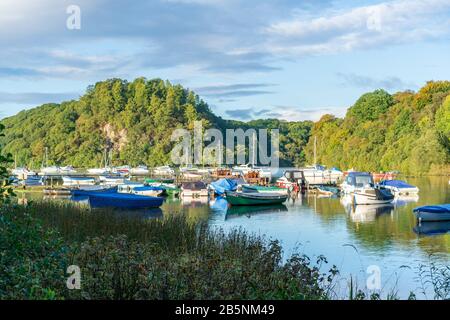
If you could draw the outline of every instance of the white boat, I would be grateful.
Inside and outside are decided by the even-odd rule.
[[[60,168],[56,166],[51,166],[47,167],[41,168],[41,172],[39,172],[43,175],[53,175],[60,174]]]
[[[347,176],[341,187],[343,194],[351,194],[353,197],[353,202],[356,204],[368,205],[371,204],[381,204],[393,202],[394,196],[388,189],[381,188],[374,185],[373,177],[369,173],[363,172],[350,172]]]
[[[180,170],[182,177],[186,179],[193,179],[191,180],[201,179],[203,175],[202,174],[199,170],[198,168],[192,166],[188,166],[186,167],[181,167]]]
[[[63,166],[65,167],[60,167],[59,169],[59,173],[62,174],[74,174],[78,172],[71,166]]]
[[[17,167],[11,171],[12,175],[17,176],[21,176],[25,177],[30,176],[35,176],[36,174],[36,172],[26,169],[28,168],[22,167]]]
[[[113,186],[117,186],[125,183],[126,181],[127,180],[123,177],[105,176],[100,176],[99,179],[100,182],[105,185]]]
[[[181,196],[184,197],[207,197],[209,196],[209,192],[207,187],[206,184],[200,181],[196,181],[198,182],[187,182],[182,184],[181,189]]]
[[[366,172],[361,172],[351,171],[353,172],[348,172],[348,173],[345,179],[341,185],[341,190],[343,194],[350,194],[354,192],[355,190],[363,187],[366,185],[373,185],[374,183],[372,176],[368,173]]]
[[[129,183],[123,184],[118,186],[118,192],[121,193],[127,193],[146,196],[152,196],[154,197],[159,196],[164,193],[164,189],[159,187],[145,186],[144,184],[127,182]]]
[[[122,175],[126,175],[130,174],[130,170],[131,170],[130,166],[117,166],[119,167],[115,167],[112,169],[112,173],[115,174]]]
[[[442,204],[440,205],[433,205],[417,207],[413,211],[419,223],[423,222],[436,221],[450,221],[450,204]]]
[[[392,193],[396,196],[413,196],[418,194],[419,190],[416,186],[410,185],[405,182],[406,181],[398,180],[384,180],[379,183],[379,185],[387,189],[391,190]]]
[[[63,185],[66,186],[84,186],[95,185],[96,182],[94,178],[86,177],[78,177],[68,176],[64,176],[62,177],[63,181]]]
[[[339,169],[333,168],[329,170],[324,166],[320,165],[315,165],[311,166],[308,166],[300,169],[303,171],[306,182],[310,185],[336,184],[342,180],[343,174]]]
[[[104,168],[92,168],[87,170],[87,171],[89,174],[98,175],[106,175],[110,173],[111,173],[111,168],[106,168],[106,167]]]
[[[365,186],[365,187],[357,189],[353,192],[354,202],[357,205],[362,205],[385,204],[390,203],[394,200],[394,195],[390,191],[386,189],[381,189],[376,187],[370,186]]]
[[[175,172],[171,167],[166,165],[167,166],[160,166],[153,169],[153,173],[156,175],[167,176],[172,176],[176,173]]]
[[[243,175],[245,175],[252,171],[256,171],[259,172],[259,176],[262,178],[266,178],[271,179],[272,177],[272,171],[270,167],[255,166],[249,163],[250,164],[246,164],[237,166],[235,166],[231,169],[236,173]]]
[[[147,166],[143,165],[140,165],[140,166],[133,168],[130,169],[130,173],[133,175],[145,175],[149,174],[149,170]]]

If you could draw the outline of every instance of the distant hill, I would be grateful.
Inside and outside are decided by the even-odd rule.
[[[89,167],[101,165],[105,148],[112,148],[113,165],[129,164],[133,165],[146,164],[152,166],[170,163],[170,155],[173,145],[170,139],[172,131],[177,128],[193,129],[194,121],[202,120],[204,128],[213,127],[222,130],[229,128],[279,128],[282,143],[280,159],[282,165],[302,165],[305,160],[304,148],[308,140],[312,122],[290,122],[275,120],[258,120],[247,123],[223,119],[213,114],[207,104],[192,91],[159,79],[148,80],[143,78],[138,78],[132,82],[116,79],[105,80],[89,87],[84,95],[77,100],[54,104],[46,104],[17,114],[1,121],[5,126],[5,137],[0,138],[0,143],[4,148],[4,152],[8,152],[17,158],[18,165],[24,165],[39,169],[47,147],[49,164],[68,165],[79,167]]]
[[[139,78],[131,82],[119,79],[106,80],[89,87],[84,95],[77,100],[54,104],[45,104],[0,121],[5,127],[5,137],[0,138],[5,151],[16,157],[18,164],[36,168],[40,167],[46,147],[49,151],[49,163],[82,167],[100,166],[105,147],[111,148],[115,165],[126,164],[135,165],[144,164],[155,166],[169,163],[173,144],[169,139],[174,128],[193,128],[194,121],[201,120],[205,127],[213,127],[222,130],[229,128],[280,128],[280,164],[300,166],[313,161],[313,136],[317,137],[317,154],[319,163],[344,169],[353,167],[359,170],[399,170],[408,174],[449,173],[450,151],[450,81],[430,82],[417,93],[402,92],[392,95],[380,89],[363,95],[348,111],[344,119],[325,114],[318,122],[291,122],[269,119],[246,122],[222,119],[214,114],[207,104],[192,91],[159,79]]]

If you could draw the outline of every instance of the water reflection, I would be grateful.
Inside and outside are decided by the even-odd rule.
[[[399,197],[391,204],[376,206],[352,206],[348,198],[324,197],[300,194],[287,200],[283,206],[257,207],[229,207],[226,199],[218,197],[214,199],[200,198],[167,198],[161,208],[165,217],[180,214],[193,221],[206,221],[211,225],[228,230],[242,227],[252,233],[262,234],[281,241],[283,245],[283,251],[287,254],[294,252],[300,243],[307,244],[302,250],[309,255],[324,254],[330,262],[337,265],[343,274],[356,274],[369,265],[380,263],[385,281],[388,277],[406,265],[411,266],[411,271],[402,271],[402,277],[397,284],[400,295],[407,298],[409,291],[417,288],[415,271],[420,264],[429,264],[429,255],[438,255],[443,263],[450,264],[450,222],[440,223],[428,223],[417,226],[412,210],[417,206],[435,204],[450,203],[450,187],[446,178],[428,177],[407,179],[408,183],[418,186],[420,190],[419,197]],[[38,198],[42,199],[42,195],[26,194],[21,201]],[[393,288],[397,279],[393,276],[392,283],[385,284],[386,288]],[[348,243],[356,248],[357,252],[349,250]],[[161,217],[161,212],[154,215]]]
[[[423,222],[414,227],[413,231],[420,235],[434,236],[437,235],[445,234],[450,232],[450,221],[442,221],[438,222]]]
[[[231,206],[231,207],[227,209],[225,219],[228,219],[244,215],[248,217],[249,219],[252,215],[261,214],[270,214],[280,212],[287,212],[288,210],[286,206],[284,205],[272,205],[268,206],[248,206],[250,207],[242,206]]]

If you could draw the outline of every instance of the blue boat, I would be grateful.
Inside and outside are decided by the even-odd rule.
[[[104,194],[108,193],[111,194],[117,193],[117,187],[110,187],[112,188],[94,189],[89,189],[91,188],[83,189],[75,189],[71,190],[71,192],[72,196],[79,197],[84,197],[92,195],[100,194]]]
[[[384,180],[379,183],[379,185],[387,189],[391,190],[392,193],[396,195],[413,195],[418,193],[419,189],[415,186],[409,184],[404,181],[400,180]]]
[[[225,194],[225,191],[236,191],[238,185],[236,180],[235,179],[231,179],[223,178],[211,183],[210,186],[214,191],[216,194],[220,196]]]
[[[435,205],[416,207],[418,208],[413,209],[413,211],[416,217],[419,221],[419,222],[426,221],[450,221],[450,204],[443,204],[439,205]]]
[[[137,195],[133,194],[117,193],[100,193],[89,195],[89,203],[92,208],[99,208],[106,207],[128,209],[132,209],[155,208],[160,207],[163,203],[164,199],[159,197],[154,197]]]

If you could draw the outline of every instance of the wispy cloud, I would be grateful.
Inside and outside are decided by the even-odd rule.
[[[252,96],[254,95],[269,94],[274,92],[263,88],[273,87],[273,84],[261,83],[245,83],[241,84],[233,84],[217,85],[198,87],[193,89],[202,96],[216,98],[220,98],[224,101],[223,99],[233,100],[232,98]]]
[[[414,89],[418,86],[413,83],[404,82],[403,80],[398,77],[392,76],[381,79],[377,79],[372,77],[353,74],[353,73],[345,74],[347,73],[337,73],[337,75],[342,81],[343,85],[349,86],[366,89],[375,89],[398,90]]]
[[[334,114],[338,116],[343,116],[342,108],[314,108],[308,109],[290,106],[275,105],[277,106],[272,106],[263,109],[251,108],[244,108],[225,111],[226,115],[234,119],[242,120],[263,119],[276,119],[288,121],[303,121],[307,120],[316,121],[325,114]]]
[[[13,93],[7,92],[0,92],[0,104],[10,103],[17,104],[21,104],[36,105],[46,103],[57,103],[78,98],[80,94],[75,92],[52,93],[32,92]]]

